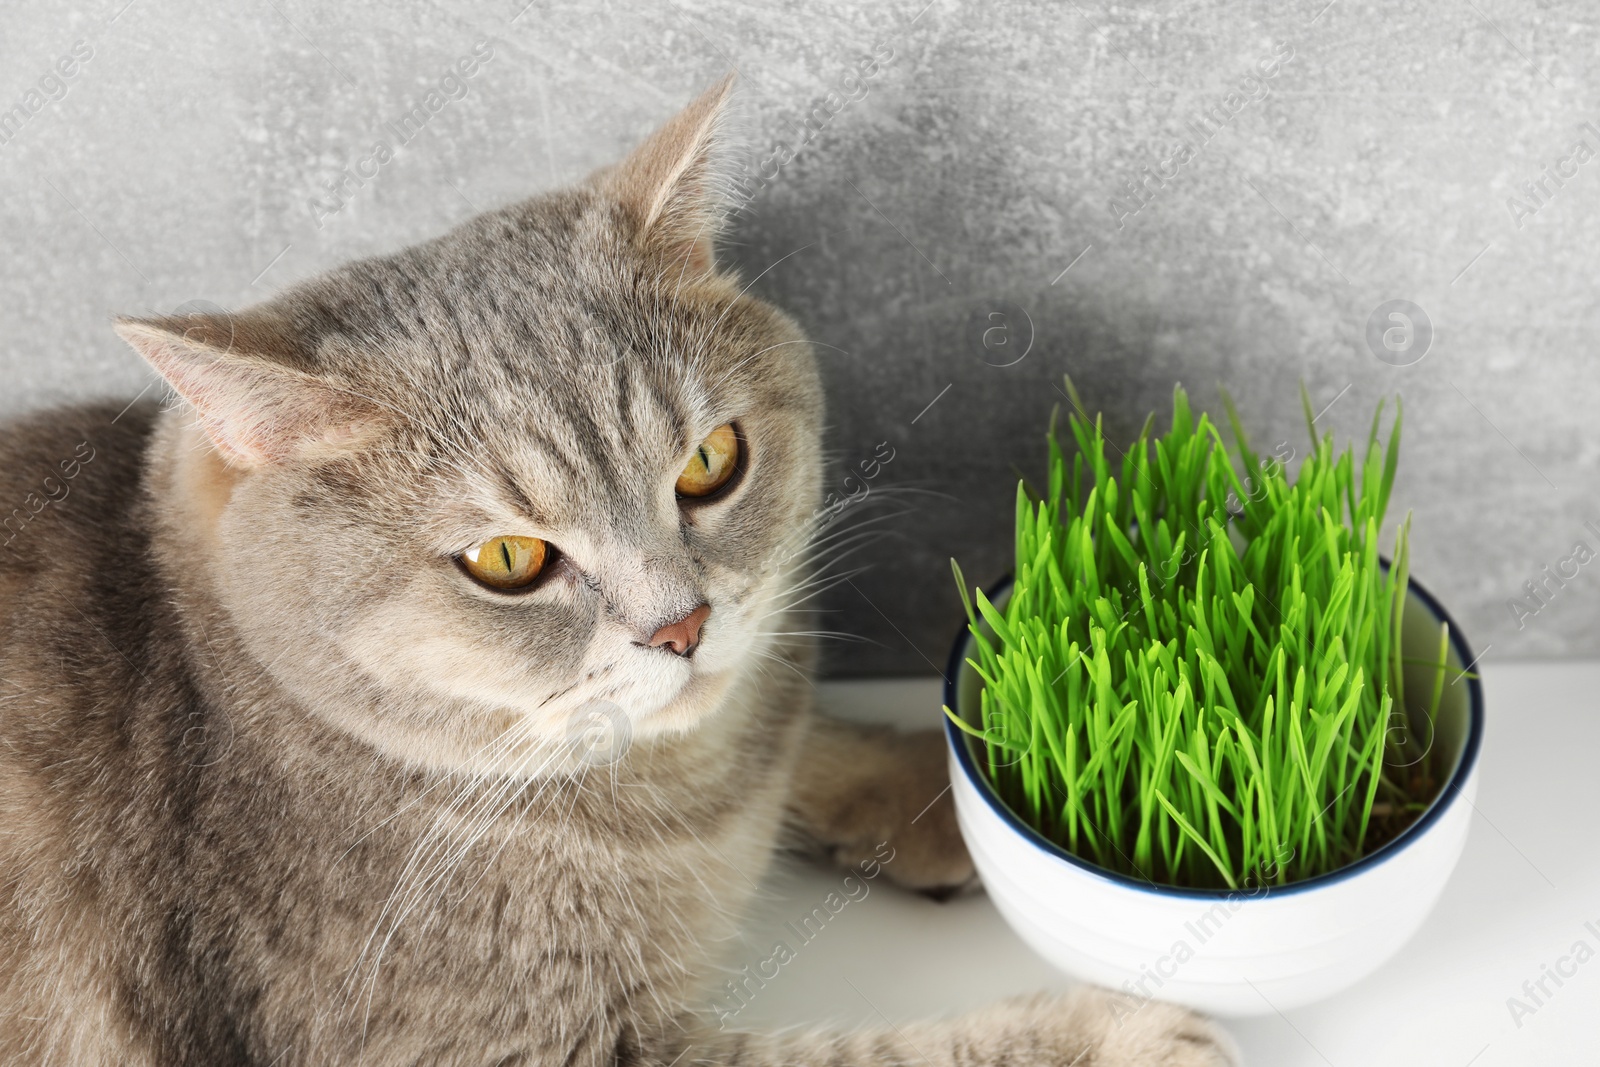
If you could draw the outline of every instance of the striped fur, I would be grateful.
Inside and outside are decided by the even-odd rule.
[[[761,1036],[724,1034],[695,1014],[744,905],[782,842],[854,863],[883,844],[897,851],[888,876],[916,889],[944,891],[972,878],[946,796],[938,739],[851,728],[810,713],[811,648],[800,619],[819,482],[821,395],[812,355],[793,323],[714,265],[715,150],[726,85],[696,102],[629,160],[577,187],[489,213],[430,243],[332,271],[240,313],[119,324],[182,399],[168,409],[84,407],[42,414],[0,430],[0,502],[12,501],[0,578],[0,1064],[153,1067],[362,1064],[666,1067],[669,1063],[882,1065],[1214,1064],[1226,1061],[1214,1030],[1182,1013],[1150,1006],[1122,1026],[1099,994],[1002,1006],[959,1021],[878,1034]],[[546,537],[563,555],[548,581],[514,598],[475,587],[451,560],[464,547],[503,532]],[[716,501],[684,510],[670,490],[676,470],[707,431],[734,420],[749,448],[738,487]],[[692,661],[639,644],[654,628],[702,599],[713,608]],[[592,725],[612,733],[603,760],[585,740]]]

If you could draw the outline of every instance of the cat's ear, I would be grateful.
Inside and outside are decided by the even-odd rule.
[[[732,72],[670,120],[622,162],[601,175],[602,187],[620,203],[635,227],[634,238],[643,251],[693,275],[714,271],[714,242],[725,222],[729,167],[726,127],[734,77]]]
[[[118,318],[115,323],[116,332],[147,360],[196,411],[200,424],[228,463],[246,468],[350,448],[379,428],[383,414],[378,406],[294,365],[306,362],[306,352],[291,330],[262,312],[199,314],[140,319]]]

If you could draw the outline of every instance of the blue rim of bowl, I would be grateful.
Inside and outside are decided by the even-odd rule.
[[[1342,882],[1395,857],[1424,835],[1454,803],[1478,761],[1485,724],[1484,702],[1480,679],[1466,673],[1463,679],[1469,686],[1469,728],[1456,769],[1429,807],[1396,837],[1343,868],[1284,885],[1268,885],[1264,897],[1307,892]],[[1052,842],[1016,815],[1000,798],[976,764],[966,735],[945,716],[944,726],[948,742],[963,771],[992,810],[1022,838],[1046,854],[1107,882],[1158,896],[1200,899],[1226,899],[1239,894],[1243,889],[1185,887],[1160,884],[1111,871],[1083,859]],[[1451,644],[1466,672],[1476,662],[1455,621],[1432,594],[1412,577],[1407,586],[1439,620],[1448,625]],[[947,663],[943,687],[945,706],[957,711],[956,683],[965,658],[964,653],[971,636],[966,624],[959,629]],[[1009,574],[985,591],[991,602],[1008,590],[1013,580]]]

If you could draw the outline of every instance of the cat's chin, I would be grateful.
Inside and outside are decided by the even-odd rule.
[[[693,672],[665,701],[646,711],[636,707],[624,712],[620,705],[604,700],[585,705],[589,708],[610,707],[618,716],[601,712],[580,716],[572,721],[584,724],[582,729],[565,728],[558,736],[544,735],[488,761],[471,756],[449,769],[479,774],[504,774],[534,778],[547,774],[567,774],[610,764],[622,758],[634,743],[661,737],[679,736],[693,731],[727,703],[731,684],[739,673],[730,669],[713,672]]]
[[[710,672],[693,672],[673,696],[657,708],[639,716],[633,725],[639,736],[653,736],[688,731],[722,705],[735,674],[731,669]]]

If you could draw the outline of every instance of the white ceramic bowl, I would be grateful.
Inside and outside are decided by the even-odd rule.
[[[1391,842],[1339,871],[1280,887],[1228,890],[1194,890],[1155,885],[1104,870],[1069,853],[1032,830],[999,799],[980,768],[974,740],[947,721],[951,777],[959,825],[988,893],[1007,922],[1032,948],[1067,973],[1086,981],[1223,1015],[1244,1016],[1287,1010],[1335,994],[1380,967],[1415,933],[1437,900],[1461,853],[1473,808],[1484,719],[1482,688],[1475,678],[1461,677],[1445,686],[1433,746],[1452,770],[1439,797],[1421,817]],[[1455,624],[1431,596],[1412,581],[1402,634],[1406,655],[1427,660],[1437,657],[1439,619],[1450,623],[1452,667],[1459,671],[1474,661]],[[946,704],[977,725],[981,680],[966,662],[971,637],[963,628],[946,670]],[[1408,677],[1408,692],[1425,691],[1422,666],[1414,689]],[[1010,592],[1008,581],[990,599]]]

